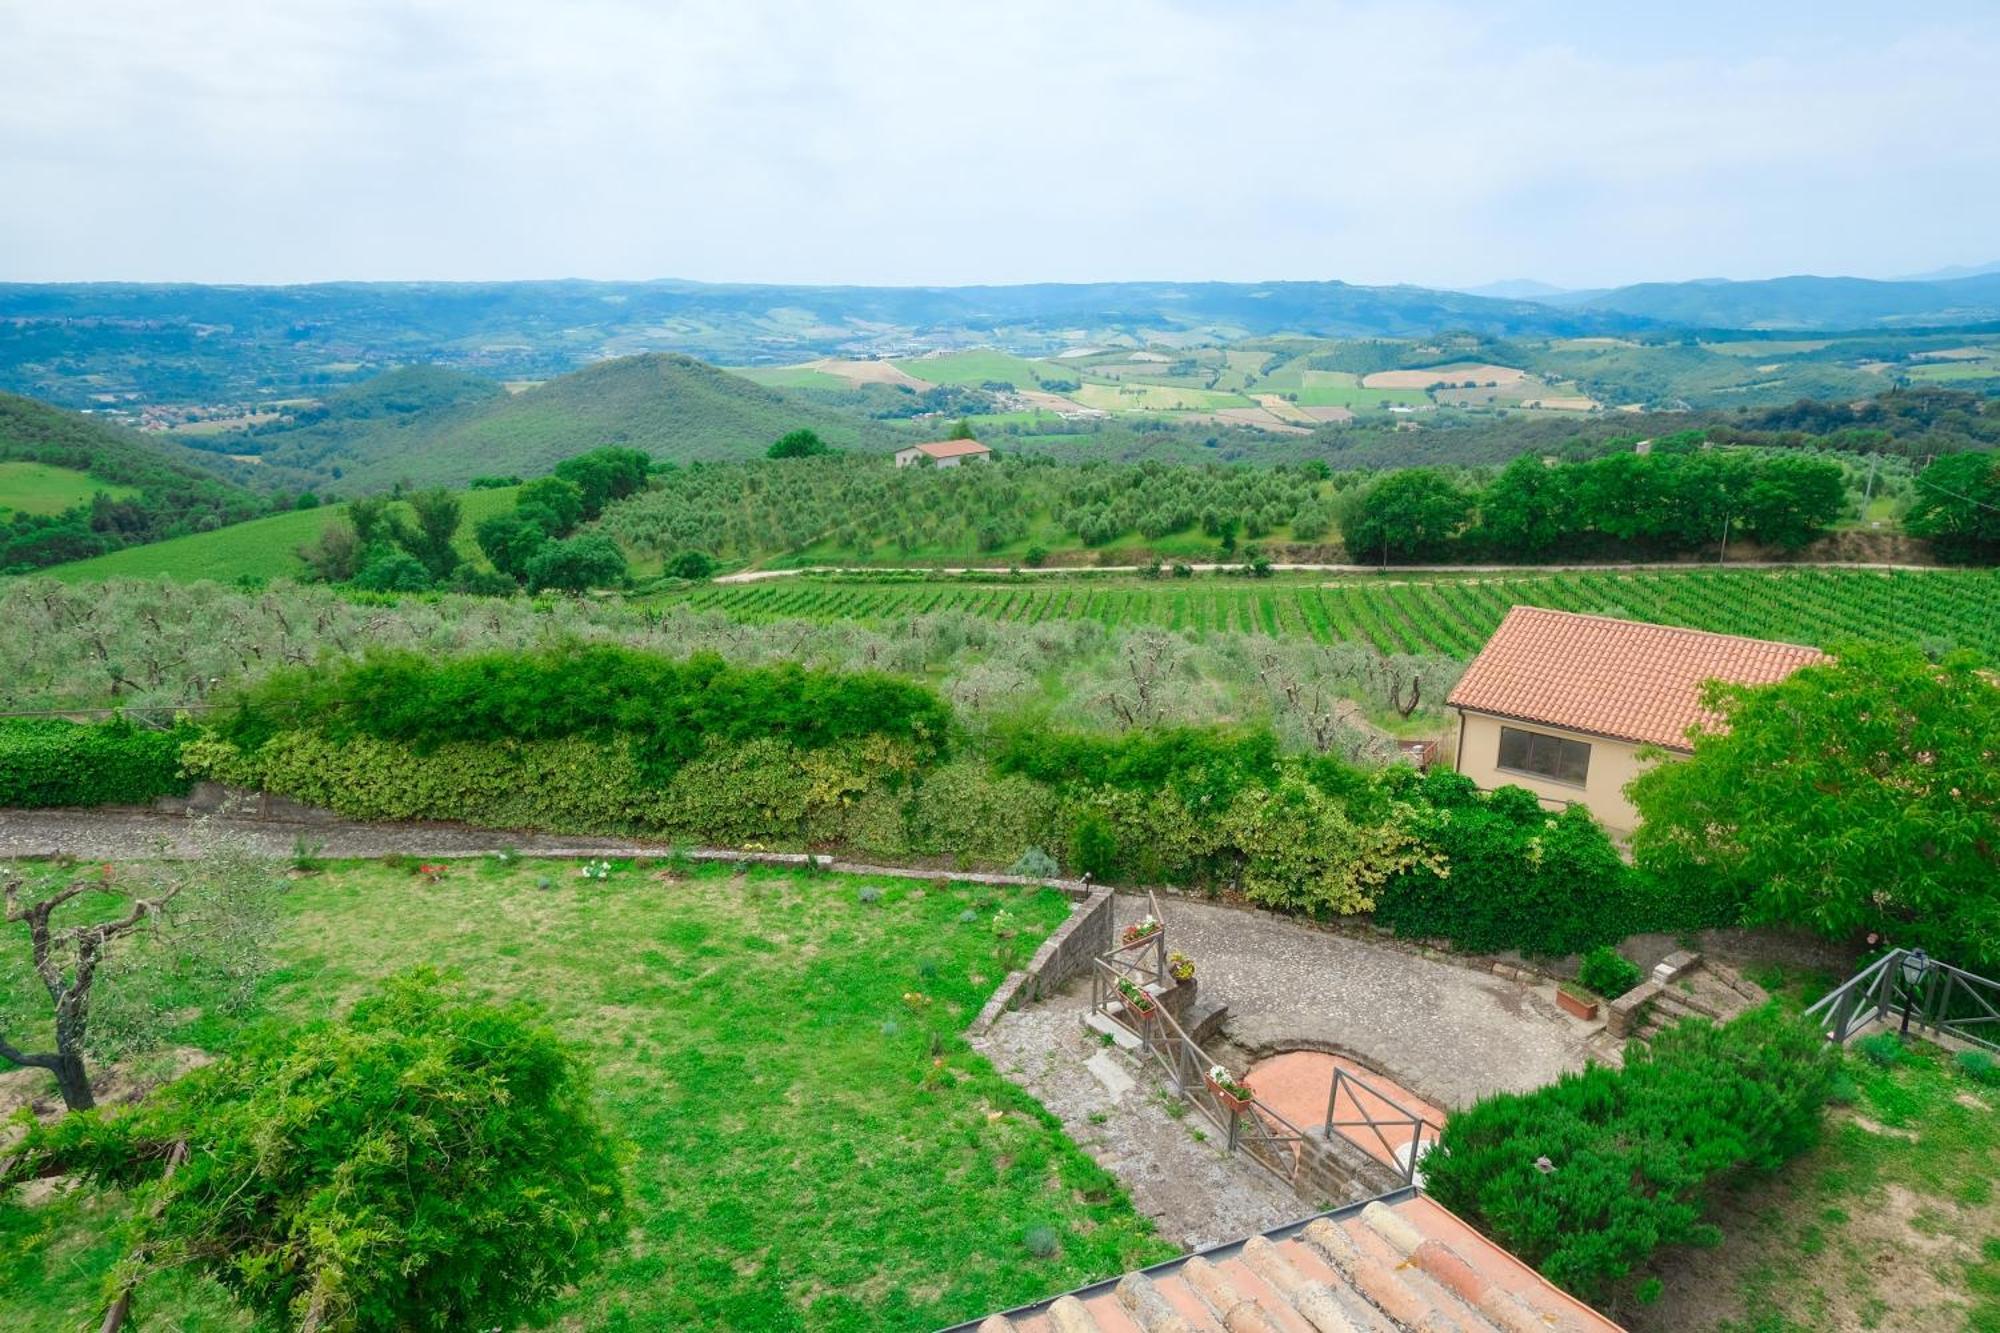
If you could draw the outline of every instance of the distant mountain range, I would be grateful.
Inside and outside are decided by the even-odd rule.
[[[76,407],[145,402],[235,402],[310,395],[399,366],[434,362],[493,379],[545,379],[602,359],[655,351],[679,352],[723,365],[784,364],[825,356],[874,357],[986,345],[1037,355],[1085,345],[1212,343],[1278,335],[1411,338],[1458,330],[1490,337],[1628,336],[1671,339],[1682,329],[1863,329],[1955,325],[2000,320],[2000,270],[1898,282],[1819,277],[1639,284],[1605,291],[1564,291],[1524,279],[1492,284],[1476,293],[1336,282],[1202,283],[1151,282],[919,288],[770,286],[679,282],[343,283],[280,287],[114,284],[0,284],[0,388]]]

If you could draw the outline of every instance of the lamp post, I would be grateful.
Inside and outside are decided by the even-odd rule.
[[[1900,964],[1904,986],[1903,1010],[1899,1038],[1906,1041],[1910,1026],[1913,1004],[1917,990],[1921,985],[1930,967],[1930,960],[1923,949],[1917,948],[1907,953]]]

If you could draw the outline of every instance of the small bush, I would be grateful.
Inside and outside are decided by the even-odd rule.
[[[1054,1257],[1060,1250],[1059,1236],[1053,1228],[1043,1225],[1028,1228],[1023,1238],[1023,1245],[1030,1255],[1038,1259],[1046,1259]]]
[[[1953,1061],[1960,1072],[1977,1083],[1989,1086],[2000,1085],[2000,1064],[1991,1053],[1981,1050],[1960,1051]]]
[[[161,731],[140,729],[121,719],[94,725],[38,718],[0,720],[0,807],[29,808],[150,803],[159,796],[185,794],[191,783],[180,773],[180,748],[192,733],[184,729]]]
[[[1108,820],[1096,810],[1085,810],[1076,821],[1069,836],[1069,859],[1072,869],[1081,875],[1100,880],[1116,873],[1119,851],[1118,839]]]
[[[1640,969],[1607,944],[1591,950],[1582,957],[1578,980],[1587,989],[1608,1000],[1617,998],[1640,984],[1643,974]]]
[[[1059,876],[1059,867],[1055,859],[1039,847],[1031,846],[1010,866],[1007,873],[1028,878],[1047,879]]]
[[[1904,1060],[1906,1051],[1898,1035],[1890,1032],[1879,1032],[1860,1039],[1854,1045],[1854,1049],[1871,1064],[1883,1068],[1893,1067]]]

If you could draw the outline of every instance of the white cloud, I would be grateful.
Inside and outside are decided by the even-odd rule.
[[[2000,257],[2000,142],[1983,132],[2000,57],[2000,10],[1943,4],[1909,12],[1885,35],[1880,12],[1823,5],[1677,9],[1680,27],[1567,4],[1208,4],[1155,0],[990,5],[494,0],[194,0],[168,7],[146,0],[16,1],[0,12],[0,279],[122,278],[263,281],[390,277],[677,276],[746,281],[917,282],[1298,277],[1449,283],[1525,274],[1571,283],[1802,271],[1893,272]]]

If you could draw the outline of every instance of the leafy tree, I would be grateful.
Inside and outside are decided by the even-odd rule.
[[[946,436],[947,440],[972,440],[976,439],[974,431],[968,419],[960,418],[952,427]]]
[[[1742,498],[1742,523],[1761,541],[1792,551],[1803,548],[1839,520],[1846,508],[1847,487],[1844,469],[1834,461],[1796,456],[1781,456],[1762,460],[1753,471]]]
[[[137,1284],[151,1274],[185,1266],[207,1272],[269,1322],[316,1333],[496,1327],[533,1318],[617,1243],[624,1220],[621,1150],[594,1110],[587,1064],[532,1009],[485,1003],[431,971],[419,970],[393,977],[342,1021],[256,1034],[243,1051],[167,1084],[138,1106],[111,1117],[75,1116],[31,1130],[7,1169],[6,1182],[61,1172],[132,1192],[124,1226],[127,1252],[108,1328],[122,1324]]]
[[[1446,553],[1471,516],[1472,498],[1437,469],[1415,468],[1389,473],[1352,500],[1342,518],[1342,537],[1351,557],[1358,559],[1419,560],[1434,558]]]
[[[1482,493],[1479,500],[1479,534],[1486,547],[1502,555],[1530,557],[1546,554],[1574,535],[1575,517],[1570,468],[1546,466],[1538,456],[1522,455],[1509,464]]]
[[[582,503],[582,517],[586,520],[596,519],[610,501],[623,498],[644,489],[651,464],[650,456],[639,450],[614,446],[607,446],[566,460],[556,466],[554,475],[575,485],[578,489]]]
[[[293,503],[291,507],[296,510],[302,511],[314,509],[320,506],[321,501],[317,494],[309,490],[301,492]]]
[[[582,491],[576,484],[564,478],[551,476],[540,478],[523,486],[516,497],[516,508],[523,516],[532,518],[551,539],[565,537],[575,530],[585,515]]]
[[[828,454],[833,451],[813,430],[800,428],[790,431],[771,445],[766,456],[775,460],[802,458]]]
[[[397,542],[421,563],[434,581],[446,579],[459,563],[460,557],[453,543],[460,523],[462,508],[458,495],[441,488],[412,492],[406,499],[415,517],[415,527],[397,524],[393,531]]]
[[[624,555],[610,538],[591,533],[549,543],[528,561],[525,572],[528,585],[533,591],[554,590],[580,592],[595,588],[620,586],[625,582],[628,572]]]
[[[716,567],[715,559],[703,551],[689,550],[677,554],[666,562],[663,572],[671,577],[692,580],[700,580],[711,577]]]
[[[1780,683],[1756,687],[1710,683],[1704,699],[1726,718],[1727,731],[1697,735],[1692,757],[1644,772],[1628,790],[1644,821],[1633,839],[1638,865],[1692,901],[1720,896],[1711,912],[1716,918],[1803,925],[1840,940],[1873,931],[1966,966],[1987,971],[2000,966],[2000,689],[1968,653],[1933,663],[1911,647],[1857,646],[1842,650],[1838,661],[1804,668]]]
[[[372,547],[389,536],[389,499],[383,496],[364,496],[348,502],[346,516],[355,533],[359,546],[365,550]]]
[[[525,579],[529,562],[548,544],[550,539],[541,523],[517,509],[483,518],[474,528],[475,541],[496,570],[517,580]]]
[[[368,556],[353,580],[354,586],[367,591],[390,592],[416,592],[428,590],[433,585],[430,573],[421,562],[404,550],[383,546]]]
[[[1908,533],[1931,541],[1943,552],[1956,559],[1988,561],[2000,558],[2000,451],[1954,453],[1933,462],[1916,476],[1916,497],[1903,522]]]
[[[356,576],[362,563],[364,548],[351,522],[336,518],[327,524],[316,541],[297,549],[296,555],[307,564],[314,578],[327,583],[346,583]]]

